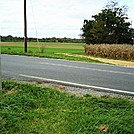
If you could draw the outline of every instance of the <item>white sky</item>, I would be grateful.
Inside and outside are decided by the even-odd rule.
[[[27,0],[27,13],[28,33],[28,37],[37,37],[43,38],[50,37],[63,37],[76,38],[80,38],[81,30],[80,30],[83,25],[84,18],[85,19],[91,19],[91,16],[96,14],[101,11],[102,8],[105,7],[109,0]],[[24,33],[24,23],[23,6],[24,0],[0,0],[0,10],[1,14],[0,21],[0,35],[7,35],[18,36],[23,37]],[[130,23],[132,20],[133,24],[133,28],[134,26],[134,0],[119,0],[119,4],[122,5],[127,5],[129,9],[127,13],[129,18],[130,18]],[[37,32],[37,36],[36,35],[36,30]]]

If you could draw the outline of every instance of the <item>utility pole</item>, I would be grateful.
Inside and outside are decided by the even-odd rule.
[[[26,12],[27,14],[26,9],[26,0],[24,0],[24,52],[27,52],[27,17]]]
[[[2,76],[1,69],[1,46],[0,49],[0,93],[2,89],[2,79],[1,74]],[[1,36],[0,34],[0,43],[1,43],[2,34]],[[1,45],[2,44],[0,44],[0,45]]]

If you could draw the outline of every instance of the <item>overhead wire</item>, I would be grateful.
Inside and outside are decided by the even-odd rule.
[[[36,39],[39,50],[40,52],[40,43],[38,38],[38,34],[36,24],[34,12],[32,0],[30,0],[31,7],[33,19],[34,27],[35,29]]]

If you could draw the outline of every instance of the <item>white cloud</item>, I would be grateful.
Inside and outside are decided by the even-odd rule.
[[[31,37],[36,37],[36,28],[34,27],[37,27],[38,37],[66,37],[79,38],[79,34],[81,33],[80,28],[82,27],[84,18],[85,19],[91,19],[91,16],[96,14],[106,5],[108,1],[106,0],[85,0],[87,1],[79,0],[28,0],[27,3],[27,12],[28,32],[28,36]],[[23,4],[24,0],[1,0],[0,3],[0,9],[2,13],[0,23],[1,25],[1,29],[0,34],[4,35],[8,35],[10,34],[14,36],[23,36],[23,8]],[[121,5],[125,4],[129,6],[129,10],[128,15],[134,23],[134,9],[133,11],[134,4],[133,0],[120,1]]]

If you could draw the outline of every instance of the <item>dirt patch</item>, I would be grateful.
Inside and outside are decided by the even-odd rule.
[[[63,53],[56,53],[58,54],[62,54],[68,56],[78,57],[82,57],[91,59],[100,61],[105,63],[114,64],[112,65],[126,66],[133,66],[134,68],[134,62],[130,61],[117,60],[111,59],[102,58],[90,56],[79,55],[77,54]]]
[[[101,125],[99,129],[99,130],[104,132],[108,132],[109,128],[107,125]]]

